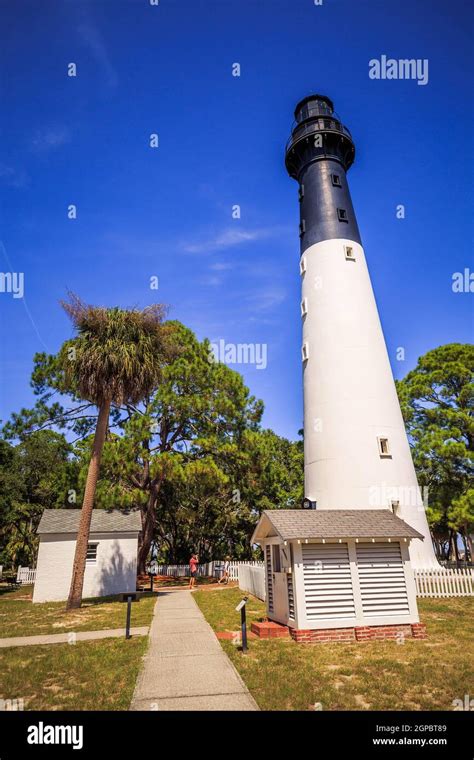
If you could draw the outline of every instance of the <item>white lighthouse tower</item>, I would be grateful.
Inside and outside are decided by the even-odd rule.
[[[416,568],[437,566],[424,508],[415,472],[349,189],[346,174],[354,160],[355,150],[351,134],[336,116],[330,99],[320,95],[312,95],[299,102],[294,113],[296,121],[286,151],[286,169],[299,184],[302,294],[301,308],[303,335],[305,500],[317,510],[389,509],[424,536],[424,540],[414,538],[410,547],[411,564]]]

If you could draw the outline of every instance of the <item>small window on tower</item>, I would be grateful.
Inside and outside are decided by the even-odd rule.
[[[306,230],[305,220],[303,218],[300,222],[299,229],[300,238],[303,235]]]
[[[308,310],[307,303],[307,298],[304,298],[301,302],[301,315],[302,317],[306,315]]]
[[[309,350],[308,343],[305,342],[302,347],[302,361],[304,362],[308,360],[309,356]]]
[[[347,211],[345,209],[339,208],[337,210],[338,221],[345,222],[347,223],[348,221]]]
[[[340,176],[341,175],[335,174],[331,174],[331,177],[333,186],[338,187],[342,187]]]
[[[303,255],[300,260],[300,274],[303,275],[306,271],[306,259]]]
[[[379,451],[380,456],[386,458],[391,457],[391,455],[388,438],[383,437],[379,437],[378,439]]]
[[[346,260],[355,261],[355,257],[354,250],[352,246],[344,246],[345,256]]]
[[[301,184],[299,187],[298,194],[300,202],[304,196],[304,184]]]
[[[400,504],[398,500],[392,500],[391,502],[391,506],[393,514],[396,516],[400,515],[399,514]]]

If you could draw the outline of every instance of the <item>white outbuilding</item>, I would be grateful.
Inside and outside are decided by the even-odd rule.
[[[106,596],[136,590],[137,570],[138,536],[141,530],[141,519],[139,511],[132,511],[93,509],[83,589],[83,598]],[[40,538],[33,598],[33,602],[58,601],[66,600],[69,592],[81,509],[47,509],[43,513],[37,532]]]
[[[270,620],[289,627],[291,634],[296,641],[360,640],[406,636],[424,637],[426,627],[419,622],[414,576],[410,561],[409,544],[412,539],[424,539],[421,534],[388,510],[336,510],[276,509],[263,512],[251,540],[264,550],[265,566],[267,615]]]

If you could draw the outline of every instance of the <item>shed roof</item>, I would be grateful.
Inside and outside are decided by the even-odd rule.
[[[115,509],[111,510],[99,509],[93,509],[90,533],[124,533],[141,531],[141,519],[139,511],[135,510],[126,511]],[[44,509],[37,531],[38,534],[59,533],[77,533],[79,524],[81,509]]]
[[[317,510],[295,509],[276,509],[274,510],[265,510],[262,514],[252,537],[252,543],[256,543],[260,540],[272,534],[278,536],[283,540],[328,538],[425,538],[418,531],[396,516],[389,509]]]

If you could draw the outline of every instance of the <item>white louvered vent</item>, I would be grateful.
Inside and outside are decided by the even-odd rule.
[[[288,596],[289,618],[294,619],[295,614],[294,601],[293,578],[292,573],[287,573],[287,584]]]
[[[271,546],[267,544],[265,553],[266,555],[266,563],[265,567],[266,571],[267,591],[267,595],[268,607],[269,611],[274,612],[273,603],[273,594],[272,573],[271,550]]]
[[[313,620],[350,618],[355,617],[354,599],[347,543],[340,544],[313,544],[303,545],[303,562],[305,599],[307,618]]]
[[[357,558],[363,610],[364,615],[368,617],[387,616],[393,616],[409,614],[409,605],[404,571],[399,542],[391,543],[361,543],[357,545]]]

